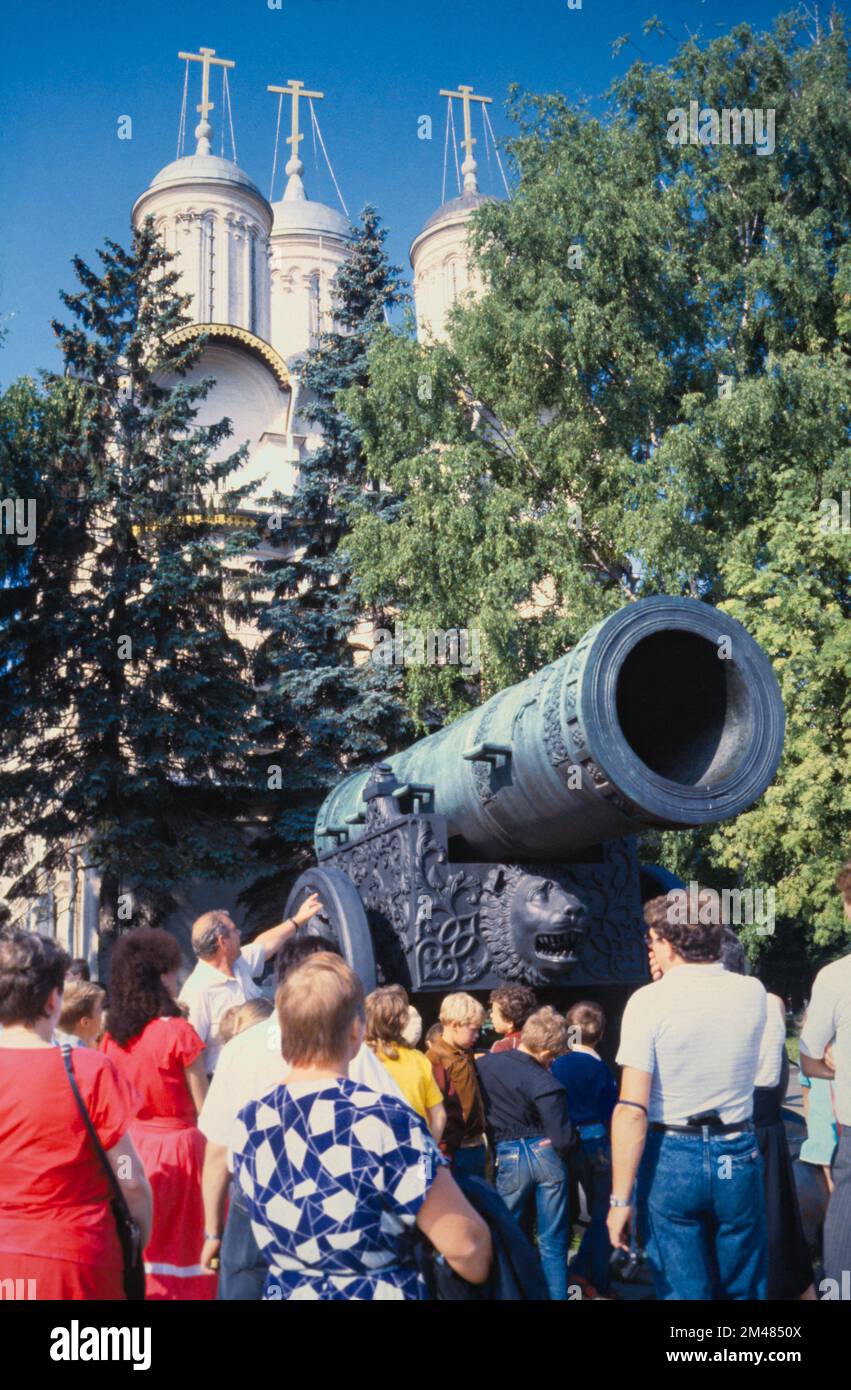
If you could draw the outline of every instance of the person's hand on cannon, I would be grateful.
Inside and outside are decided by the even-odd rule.
[[[310,895],[298,909],[291,920],[295,923],[296,928],[303,925],[319,912],[322,907],[322,902],[319,894],[314,892]]]
[[[288,918],[255,938],[255,943],[262,946],[267,960],[274,956],[284,942],[322,908],[322,902],[318,893],[312,893],[300,906],[292,917]]]

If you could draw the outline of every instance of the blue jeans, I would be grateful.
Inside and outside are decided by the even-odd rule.
[[[713,1299],[760,1300],[766,1297],[767,1261],[767,1235],[761,1159],[753,1130],[715,1136],[691,1135],[649,1131],[639,1174],[637,1203],[646,1220],[647,1250],[658,1298],[665,1301]]]
[[[474,1176],[485,1179],[487,1170],[487,1146],[483,1143],[475,1146],[457,1149],[452,1156],[451,1165],[453,1174],[460,1177]]]
[[[258,1301],[262,1299],[265,1282],[269,1271],[268,1264],[260,1252],[253,1234],[243,1193],[232,1183],[227,1217],[220,1252],[221,1265],[219,1274],[218,1299],[227,1301],[238,1300]]]
[[[590,1214],[590,1224],[585,1231],[578,1251],[570,1265],[570,1271],[585,1278],[602,1294],[608,1294],[610,1279],[610,1262],[612,1251],[607,1228],[612,1176],[611,1147],[608,1138],[581,1139],[575,1162],[578,1179],[583,1189]]]
[[[537,1222],[538,1250],[551,1300],[567,1301],[567,1259],[569,1239],[569,1202],[567,1166],[551,1144],[541,1138],[499,1142],[496,1147],[496,1187],[509,1210],[521,1224],[529,1201],[534,1193]]]

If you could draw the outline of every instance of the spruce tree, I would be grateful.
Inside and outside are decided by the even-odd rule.
[[[241,825],[253,701],[243,648],[227,629],[226,558],[244,542],[238,531],[223,532],[218,518],[234,510],[243,495],[224,486],[242,457],[212,458],[231,431],[228,420],[200,428],[194,418],[212,383],[184,380],[204,343],[176,343],[173,332],[189,322],[168,255],[149,222],[135,232],[130,252],[107,241],[99,274],[76,258],[80,292],[61,295],[73,321],[54,324],[65,364],[65,376],[45,376],[43,390],[6,433],[7,447],[35,460],[38,519],[36,539],[5,611],[5,645],[12,658],[0,668],[0,864],[17,877],[11,894],[29,897],[42,877],[65,866],[70,846],[83,844],[88,861],[100,871],[100,923],[103,941],[125,925],[160,918],[178,881],[199,877],[227,878],[244,871],[249,860]]]
[[[276,555],[257,562],[244,590],[255,602],[258,593],[269,600],[258,618],[263,637],[254,659],[264,731],[255,765],[268,790],[269,834],[263,848],[267,868],[247,900],[261,911],[312,857],[312,832],[316,811],[328,789],[343,775],[379,759],[386,750],[398,747],[408,731],[400,672],[367,659],[356,662],[352,638],[370,624],[380,628],[388,621],[378,606],[365,603],[345,545],[354,519],[365,511],[382,514],[396,505],[396,499],[367,480],[360,436],[338,401],[340,391],[368,384],[367,352],[371,343],[385,330],[385,310],[407,300],[398,269],[389,265],[383,247],[386,233],[374,208],[365,206],[348,256],[336,276],[332,300],[333,325],[302,360],[300,376],[311,397],[304,415],[322,436],[323,444],[302,463],[293,497],[273,499],[277,508],[264,535],[275,540]]]

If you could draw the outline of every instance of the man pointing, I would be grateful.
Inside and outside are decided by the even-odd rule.
[[[246,946],[242,945],[240,933],[227,911],[214,910],[204,914],[193,923],[191,936],[198,963],[184,984],[179,997],[189,1010],[189,1020],[206,1046],[205,1063],[208,1076],[213,1074],[221,1049],[219,1030],[222,1017],[229,1008],[260,996],[262,992],[254,980],[260,976],[267,961],[272,958],[287,939],[320,909],[319,895],[313,894],[299,908],[294,916],[262,933]]]

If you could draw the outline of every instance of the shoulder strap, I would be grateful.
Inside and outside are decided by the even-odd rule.
[[[104,1172],[107,1177],[114,1200],[126,1209],[126,1199],[121,1189],[104,1148],[95,1130],[85,1103],[81,1095],[73,1069],[72,1058],[72,1049],[67,1045],[63,1045],[61,1049],[65,1068],[79,1112]]]

